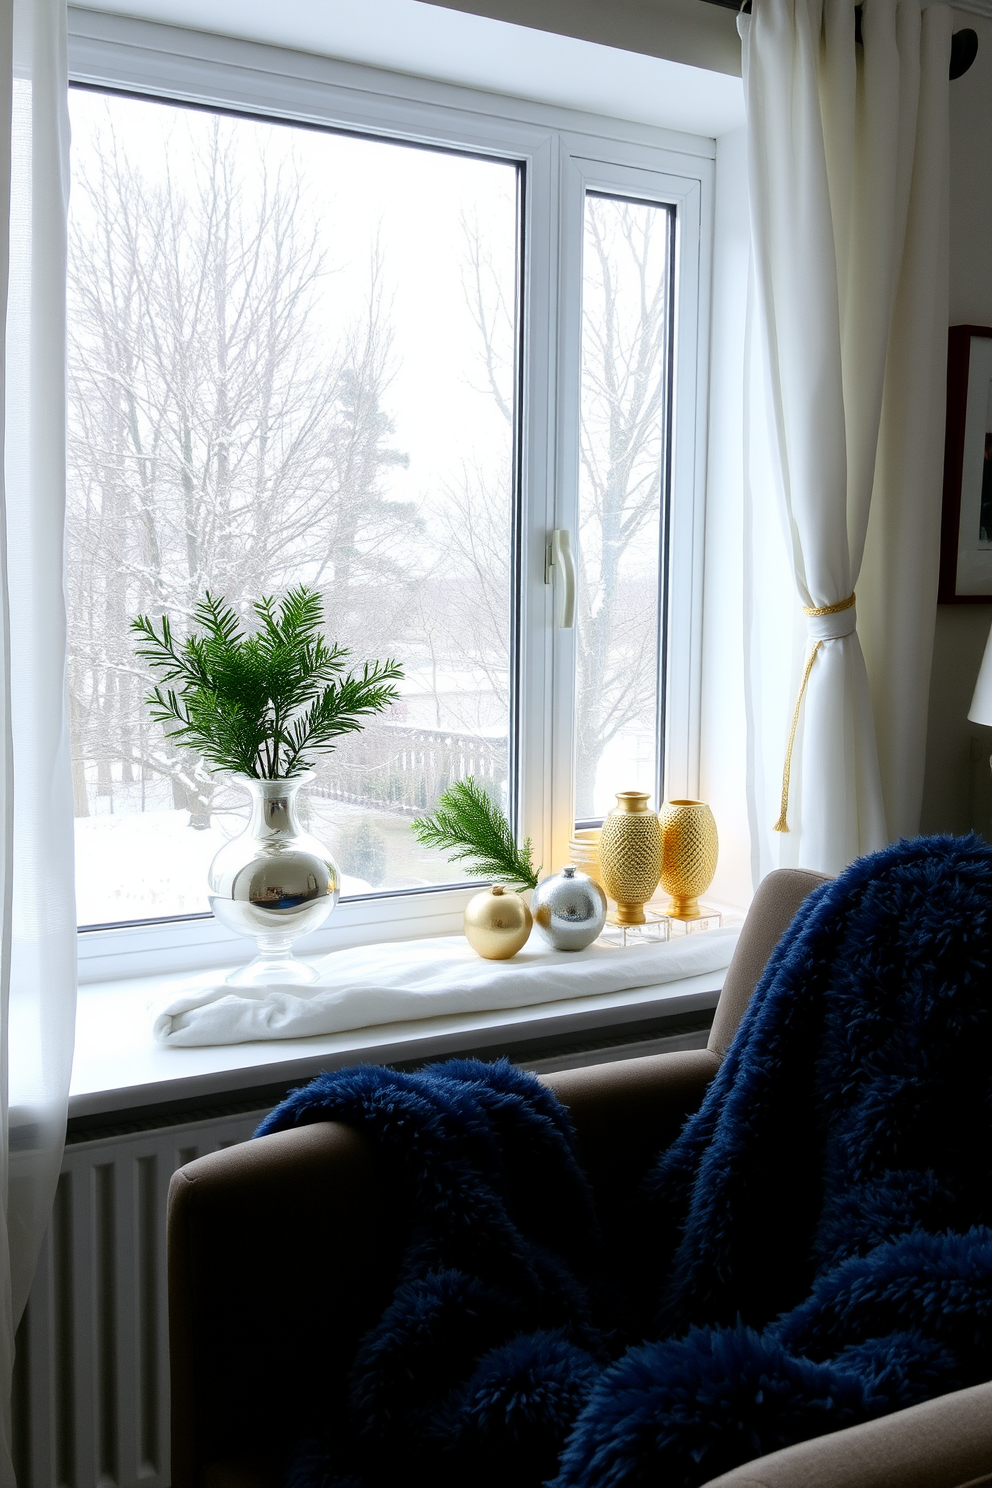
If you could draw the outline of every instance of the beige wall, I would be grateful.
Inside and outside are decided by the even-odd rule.
[[[992,605],[938,606],[931,688],[922,830],[962,832],[972,826],[989,834],[992,796],[987,760],[992,747],[992,730],[968,722],[966,716],[992,616]],[[992,22],[960,13],[955,26],[971,26],[979,32],[979,56],[968,74],[951,85],[951,217],[950,322],[992,326]]]
[[[568,36],[739,76],[741,71],[740,50],[734,10],[697,0],[429,0],[429,3]]]

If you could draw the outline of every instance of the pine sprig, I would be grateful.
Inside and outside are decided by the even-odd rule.
[[[485,789],[470,775],[448,787],[439,798],[438,806],[432,814],[415,819],[411,825],[416,838],[422,845],[441,849],[452,862],[467,861],[467,871],[475,876],[495,879],[527,888],[536,887],[540,870],[533,866],[531,838],[527,839],[518,847],[505,814]]]
[[[313,767],[313,756],[332,750],[342,735],[363,729],[366,719],[398,699],[395,683],[404,676],[396,661],[366,663],[360,671],[345,671],[350,651],[323,638],[323,602],[320,594],[301,585],[279,601],[265,596],[253,605],[259,629],[245,635],[234,610],[222,599],[207,593],[194,611],[194,623],[202,629],[177,644],[168,615],[158,622],[141,614],[130,623],[139,640],[134,650],[162,678],[146,699],[153,718],[164,725],[168,736],[177,743],[197,750],[211,767],[257,778],[292,778]]]

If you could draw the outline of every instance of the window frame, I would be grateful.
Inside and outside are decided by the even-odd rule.
[[[663,779],[667,794],[694,795],[698,789],[703,538],[705,514],[706,426],[715,141],[272,47],[105,14],[69,9],[69,75],[73,83],[446,148],[514,161],[523,167],[520,311],[522,320],[515,737],[509,750],[517,768],[519,830],[533,838],[536,860],[549,866],[566,860],[572,820],[575,633],[555,626],[555,592],[546,582],[545,551],[553,529],[577,527],[583,209],[587,190],[660,202],[676,206],[676,287],[671,479],[668,516]],[[80,982],[193,970],[235,961],[247,945],[208,915],[78,932]],[[306,955],[368,942],[457,932],[474,885],[393,891],[341,901],[324,927],[298,944]]]

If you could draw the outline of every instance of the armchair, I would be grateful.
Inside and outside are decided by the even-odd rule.
[[[173,1488],[276,1488],[283,1456],[304,1430],[318,1403],[342,1397],[349,1358],[390,1298],[399,1252],[396,1228],[390,1226],[390,1193],[381,1178],[376,1151],[363,1135],[339,1123],[326,1122],[278,1133],[198,1159],[175,1173],[169,1196],[169,1264]],[[715,1075],[772,949],[820,874],[783,869],[766,877],[756,895],[727,975],[706,1048],[601,1064],[544,1077],[573,1115],[583,1162],[605,1213],[619,1207],[621,1194],[645,1171],[652,1156],[671,1142]],[[961,1391],[758,1459],[712,1480],[712,1488],[972,1488],[992,1481],[992,1383]]]

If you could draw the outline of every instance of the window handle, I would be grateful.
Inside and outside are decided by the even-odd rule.
[[[576,572],[571,545],[571,532],[566,529],[555,529],[552,534],[552,542],[547,546],[545,584],[554,584],[556,570],[560,579],[561,607],[558,623],[558,628],[573,629],[575,624]]]

